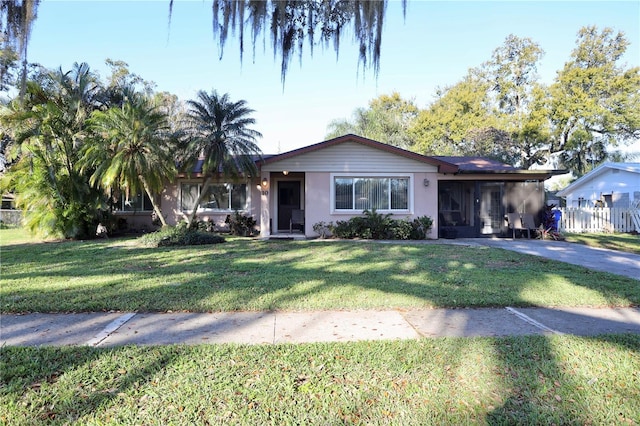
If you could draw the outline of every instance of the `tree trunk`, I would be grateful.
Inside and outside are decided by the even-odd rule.
[[[211,178],[212,177],[206,177],[203,182],[202,186],[197,199],[193,208],[193,209],[188,218],[188,223],[189,227],[192,226],[195,221],[198,207],[209,185]]]
[[[152,194],[148,185],[145,179],[141,176],[140,177],[140,178],[146,193],[150,200],[152,204],[154,211],[158,217],[162,225],[162,227],[164,227],[168,226],[166,221],[159,207],[156,203],[153,194]]]

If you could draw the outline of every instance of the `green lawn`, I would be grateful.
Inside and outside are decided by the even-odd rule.
[[[565,335],[498,338],[439,338],[399,341],[265,345],[218,345],[98,348],[80,347],[0,347],[0,424],[22,425],[51,424],[407,424],[634,424],[640,417],[640,335],[614,335],[585,338]],[[210,311],[248,309],[328,309],[559,305],[626,306],[639,304],[640,296],[638,281],[526,255],[494,249],[435,244],[391,244],[345,241],[258,241],[235,238],[221,245],[188,248],[154,249],[140,247],[135,239],[38,243],[17,230],[0,230],[0,301],[2,313],[119,310],[161,311],[170,310]]]
[[[0,348],[0,423],[18,425],[81,423],[86,424],[398,424],[406,425],[487,423],[494,424],[632,424],[640,418],[640,335],[619,335],[588,338],[568,336],[545,337],[425,339],[408,341],[241,346],[231,345],[96,348]]]
[[[147,248],[139,246],[135,239],[125,239],[36,243],[5,243],[2,237],[0,292],[1,312],[139,311],[190,311],[372,309],[453,307],[554,306],[628,306],[640,304],[640,287],[635,280],[533,256],[495,249],[443,244],[392,244],[346,241],[262,241],[236,238],[219,245],[176,248]],[[0,235],[16,231],[1,230]]]
[[[566,241],[583,244],[593,247],[604,248],[638,254],[640,255],[640,235],[635,235],[624,233],[590,233],[576,234],[568,233],[565,235]]]

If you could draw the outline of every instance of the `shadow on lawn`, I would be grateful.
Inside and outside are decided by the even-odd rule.
[[[93,311],[112,310],[135,311],[190,311],[305,309],[305,300],[327,298],[327,307],[339,305],[344,309],[366,306],[373,292],[383,297],[372,302],[371,308],[392,308],[403,302],[414,307],[439,307],[536,306],[524,293],[531,288],[543,288],[549,274],[559,274],[576,287],[596,292],[613,305],[622,301],[632,305],[640,303],[639,291],[619,284],[632,281],[622,278],[615,284],[611,276],[547,260],[487,249],[480,257],[474,251],[479,249],[459,246],[391,245],[364,243],[309,242],[305,243],[246,241],[198,249],[144,249],[101,242],[46,244],[44,250],[34,245],[3,247],[3,263],[24,262],[22,272],[10,271],[2,276],[3,281],[27,279],[60,282],[54,289],[23,289],[2,293],[2,311],[19,312],[31,306],[31,310],[47,311],[54,299],[59,311]],[[585,424],[592,418],[582,377],[576,376],[558,356],[558,340],[543,335],[523,340],[507,338],[507,345],[496,345],[496,361],[504,395],[498,405],[488,412],[487,423],[498,424],[553,422]],[[77,418],[81,418],[138,382],[150,381],[172,359],[161,352],[144,362],[137,370],[124,372],[117,388],[92,392],[85,397],[76,396],[69,407]],[[28,388],[95,360],[103,351],[79,349],[80,354],[65,356],[56,372],[42,371],[32,376],[27,373],[24,385]],[[638,340],[600,336],[593,339],[639,352]],[[99,286],[75,283],[83,277],[105,277]],[[573,395],[580,396],[569,405],[565,400]],[[322,303],[315,301],[312,309],[322,309]],[[59,349],[64,353],[73,354],[73,349]],[[51,416],[46,410],[40,416]],[[270,255],[277,254],[275,262]]]
[[[4,420],[10,419],[14,413],[21,413],[14,421],[25,424],[65,424],[93,417],[98,409],[108,412],[110,407],[119,399],[122,392],[142,387],[158,377],[175,359],[175,353],[160,349],[146,352],[144,357],[136,356],[134,347],[113,349],[98,349],[86,347],[72,347],[8,348],[2,347],[0,351],[4,364],[0,377],[5,385],[0,392],[2,398],[11,397],[18,408],[21,404],[20,398],[27,402],[32,391],[37,399],[40,392],[52,394],[44,399],[49,402],[42,406],[30,406],[24,411],[15,410],[6,412]],[[127,351],[132,352],[127,366],[111,364],[116,357]],[[141,400],[139,410],[145,403]]]
[[[532,306],[548,304],[524,294],[542,295],[555,276],[570,283],[577,291],[581,289],[600,296],[600,304],[610,306],[637,305],[640,301],[640,290],[630,284],[631,280],[539,258],[499,250],[447,245],[394,245],[365,242],[288,242],[235,241],[223,244],[193,248],[148,249],[114,242],[85,242],[3,247],[3,282],[20,284],[5,286],[0,308],[3,312],[136,311],[213,311],[341,308],[345,309]],[[557,299],[549,304],[561,304]]]

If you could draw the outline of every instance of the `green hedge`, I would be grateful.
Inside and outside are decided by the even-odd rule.
[[[140,242],[144,245],[154,247],[177,246],[204,245],[223,243],[226,241],[225,238],[219,235],[195,229],[189,229],[185,226],[179,226],[173,227],[167,227],[152,233],[147,234],[140,238]]]
[[[391,214],[382,214],[378,213],[374,210],[363,210],[364,216],[354,217],[346,221],[337,221],[335,225],[330,224],[329,228],[332,235],[337,238],[351,239],[356,238],[381,240],[379,239],[400,240],[417,240],[426,239],[432,228],[433,220],[428,216],[421,216],[412,220],[404,219],[393,219]]]

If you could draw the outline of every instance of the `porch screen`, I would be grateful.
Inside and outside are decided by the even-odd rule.
[[[379,210],[408,210],[409,206],[409,178],[403,177],[398,178],[380,177],[336,177],[334,181],[335,210],[370,210],[374,209]]]

